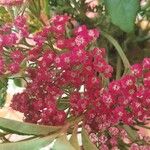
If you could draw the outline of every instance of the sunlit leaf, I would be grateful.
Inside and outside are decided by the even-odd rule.
[[[70,141],[71,145],[76,149],[74,150],[81,150],[79,144],[76,131],[75,130],[72,134],[72,135],[69,141]]]
[[[67,137],[68,136],[64,135],[62,136],[55,141],[57,142],[55,142],[52,150],[76,150],[70,143],[67,139]]]
[[[51,126],[39,125],[28,123],[21,122],[8,119],[4,118],[0,118],[0,128],[7,131],[14,133],[22,134],[31,135],[46,135],[52,132],[59,130],[62,127]]]
[[[131,141],[135,141],[138,140],[139,137],[137,131],[133,130],[130,126],[126,125],[123,125],[123,127],[127,133]]]
[[[31,140],[27,140],[18,142],[10,143],[6,143],[0,144],[0,150],[39,150],[39,149],[44,147],[51,143],[58,135],[58,134],[59,133],[55,134],[41,138],[36,138]]]
[[[7,22],[11,22],[11,17],[9,13],[8,12],[5,7],[1,6],[0,7],[0,25],[2,25]]]
[[[85,129],[83,127],[82,129],[82,134],[81,132],[82,138],[82,142],[84,150],[98,150],[98,148],[91,142],[87,133]]]

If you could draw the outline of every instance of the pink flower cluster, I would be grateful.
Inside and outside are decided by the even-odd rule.
[[[23,44],[20,42],[26,37],[28,37],[28,31],[26,23],[26,18],[22,16],[18,16],[13,23],[6,24],[1,27],[0,32],[0,54],[1,52],[0,59],[0,75],[5,74],[6,71],[8,71],[13,74],[17,73],[19,72],[21,67],[21,63],[27,55],[27,54],[24,48],[22,48],[18,47],[19,44]]]
[[[99,92],[96,99],[95,98],[93,102],[93,106],[91,110],[87,112],[87,123],[95,130],[102,130],[114,125],[121,123],[125,124],[132,125],[136,124],[138,121],[141,122],[146,123],[146,122],[149,117],[150,107],[150,58],[145,58],[142,64],[136,64],[131,67],[131,74],[125,75],[119,80],[114,81],[110,82],[108,88],[102,88]]]
[[[131,66],[130,73],[126,74],[118,80],[112,80],[112,76],[113,70],[112,66],[107,63],[106,58],[106,53],[105,48],[98,48],[96,41],[100,34],[98,29],[88,29],[86,25],[82,25],[74,28],[71,22],[71,18],[66,15],[57,15],[51,19],[49,24],[31,36],[28,30],[28,26],[26,20],[23,16],[18,16],[13,24],[3,26],[0,32],[0,44],[1,48],[0,67],[0,75],[5,74],[9,69],[9,73],[13,74],[18,73],[23,70],[23,78],[26,78],[27,85],[25,90],[20,94],[14,95],[11,105],[12,108],[23,113],[25,121],[38,124],[55,125],[61,125],[65,123],[68,114],[72,116],[77,116],[84,115],[85,117],[83,122],[91,131],[89,132],[91,139],[96,136],[93,134],[99,131],[109,133],[105,131],[111,128],[113,133],[118,131],[113,127],[122,124],[131,125],[135,125],[139,122],[145,123],[150,115],[150,58],[145,58],[142,63]],[[104,143],[109,140],[110,134],[107,136],[103,135],[98,136],[98,140],[101,145],[102,149],[107,149],[107,144]],[[34,44],[27,48],[18,48],[18,45],[24,44],[24,40],[30,38]],[[107,142],[115,148],[117,146],[115,137]],[[106,85],[105,81],[109,79],[111,81]],[[16,36],[20,34],[20,39]],[[115,133],[118,135],[121,133]]]
[[[32,49],[28,51],[28,58],[31,64],[27,68],[26,73],[30,79],[27,85],[26,89],[23,93],[15,95],[12,102],[11,107],[14,109],[24,113],[25,121],[30,122],[41,124],[58,125],[63,124],[67,116],[66,115],[65,110],[61,110],[58,105],[63,102],[63,98],[68,99],[68,103],[71,109],[71,113],[74,115],[79,115],[83,113],[89,106],[91,97],[93,92],[100,90],[102,86],[101,82],[103,77],[107,78],[111,77],[111,74],[113,70],[111,66],[106,62],[105,57],[105,48],[100,48],[94,47],[95,42],[99,35],[99,31],[96,29],[89,29],[84,25],[78,27],[74,29],[69,29],[69,16],[56,16],[50,20],[50,26],[47,26],[33,36],[33,39],[36,44]],[[12,55],[15,61],[19,60],[23,57],[19,51],[15,51],[15,54],[18,54],[16,58],[13,51]],[[16,23],[17,27],[24,26],[19,24],[25,22],[25,21],[19,22],[17,19]],[[80,93],[81,87],[84,87],[84,91]],[[70,31],[70,34],[68,35],[67,31]]]
[[[91,129],[89,125],[85,125],[85,128],[89,136],[89,138],[93,144],[98,145],[96,146],[100,149],[98,150],[120,150],[124,149],[135,150],[149,150],[150,148],[150,146],[147,144],[150,142],[150,138],[149,136],[145,136],[140,133],[139,134],[139,140],[141,140],[142,141],[141,144],[139,144],[135,143],[130,140],[127,132],[123,129],[119,127],[110,127],[103,131],[95,132]],[[144,143],[144,145],[142,145],[142,142]]]
[[[36,44],[34,47],[27,51],[29,62],[34,65],[29,65],[25,71],[30,79],[25,90],[22,94],[18,94],[14,96],[11,106],[15,109],[25,113],[25,120],[31,122],[45,124],[50,124],[55,125],[60,123],[58,122],[64,123],[66,115],[64,110],[59,110],[58,103],[63,102],[64,98],[67,99],[71,109],[71,113],[74,115],[80,115],[85,112],[87,117],[86,122],[95,130],[100,130],[103,123],[111,126],[120,123],[128,124],[129,125],[136,124],[136,121],[145,121],[149,115],[150,91],[149,89],[150,85],[150,58],[145,58],[142,64],[136,64],[131,67],[131,73],[122,77],[120,80],[110,82],[107,89],[103,87],[103,80],[111,77],[113,69],[106,61],[105,57],[106,53],[104,48],[99,48],[95,47],[96,40],[99,36],[99,31],[96,29],[89,29],[84,25],[77,27],[74,29],[70,29],[70,17],[63,15],[54,16],[50,21],[50,25],[45,27],[34,35],[33,39]],[[22,51],[14,50],[10,53],[10,57],[12,60],[12,65],[10,64],[9,70],[13,73],[18,72],[18,67],[13,64],[20,64],[24,57]],[[15,22],[15,26],[20,30],[27,27],[25,18],[19,16]],[[57,114],[62,116],[63,121],[55,121]],[[0,63],[4,66],[4,61],[1,59]],[[11,43],[10,45],[16,44],[16,41]],[[9,45],[5,43],[4,47]],[[86,113],[86,111],[89,107],[90,109]]]

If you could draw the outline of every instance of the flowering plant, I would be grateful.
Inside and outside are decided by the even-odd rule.
[[[47,11],[41,12],[37,18],[39,27],[38,31],[31,31],[31,25],[29,12],[35,12],[32,6],[26,13],[20,13],[9,22],[2,24],[0,31],[0,74],[1,106],[3,106],[5,100],[8,80],[13,79],[16,84],[23,82],[25,89],[20,93],[14,95],[11,102],[10,107],[15,110],[24,114],[23,122],[0,118],[0,127],[2,130],[0,134],[2,138],[3,142],[0,146],[1,149],[9,150],[10,149],[20,150],[33,149],[37,150],[51,143],[56,139],[52,149],[59,150],[80,150],[81,148],[87,150],[107,150],[128,149],[132,150],[141,149],[150,150],[150,138],[139,133],[139,127],[148,129],[150,105],[150,58],[146,57],[140,62],[130,65],[129,61],[121,47],[115,39],[110,35],[96,26],[90,27],[85,24],[78,24],[78,20],[73,19],[73,17],[66,14],[59,14],[55,15],[49,19],[46,15]],[[102,47],[98,42],[102,37],[111,42],[117,50],[119,57],[116,68],[108,63],[108,51],[106,45]],[[11,133],[22,135],[32,135],[24,140],[17,142],[11,142],[6,136]],[[119,26],[125,32],[127,28],[113,21],[113,23]],[[79,144],[78,135],[82,135],[82,144]],[[112,9],[108,0],[108,7],[111,12]],[[121,60],[124,66],[122,70],[121,66]],[[70,139],[68,141],[68,135],[71,135]],[[9,4],[15,4],[15,2]]]

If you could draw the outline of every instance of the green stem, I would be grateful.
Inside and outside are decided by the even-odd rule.
[[[150,39],[150,35],[148,35],[143,37],[139,37],[134,41],[138,42],[142,42],[146,41]]]
[[[149,126],[141,125],[137,125],[140,127],[150,130],[150,127]]]
[[[120,58],[121,57],[117,56],[117,60],[116,73],[116,80],[118,80],[120,78],[121,74],[122,63]]]
[[[123,51],[123,50],[116,40],[110,35],[103,31],[101,31],[102,36],[104,36],[106,38],[113,44],[117,51],[123,62],[125,69],[129,69],[130,68],[130,64],[129,61],[126,56],[124,52]]]

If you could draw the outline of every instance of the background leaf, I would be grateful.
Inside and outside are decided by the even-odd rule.
[[[140,1],[138,0],[105,0],[105,2],[106,8],[108,12],[112,22],[114,24],[121,28],[123,31],[128,32],[132,32],[134,30],[134,26],[137,13],[137,12],[139,9],[140,5]]]
[[[82,138],[82,142],[84,150],[98,150],[98,148],[91,142],[87,133],[85,129],[83,127],[82,129],[82,134],[81,132]]]
[[[52,150],[76,150],[69,142],[67,139],[67,137],[68,136],[64,135],[62,136],[55,141],[57,142],[55,142],[53,147]]]
[[[15,132],[16,133],[30,135],[46,135],[52,132],[59,130],[62,127],[51,126],[39,125],[28,123],[21,122],[8,119],[4,118],[0,118],[0,128],[4,130],[9,131],[13,133]]]

